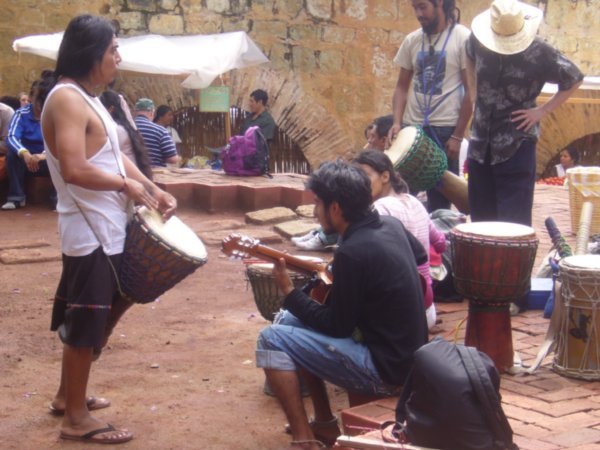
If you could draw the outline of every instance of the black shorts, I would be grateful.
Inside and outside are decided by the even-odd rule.
[[[90,254],[80,257],[71,257],[63,254],[63,270],[56,294],[52,313],[51,330],[55,331],[60,329],[59,336],[64,343],[74,347],[100,347],[103,342],[108,317],[113,303],[119,296],[115,274],[101,246]],[[109,256],[117,274],[121,258],[121,254]]]

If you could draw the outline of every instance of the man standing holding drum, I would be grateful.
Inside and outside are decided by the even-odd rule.
[[[177,208],[175,199],[148,180],[127,157],[122,157],[119,149],[115,123],[95,95],[115,79],[120,58],[114,27],[105,19],[84,14],[71,20],[61,42],[54,76],[43,80],[43,92],[53,91],[43,97],[42,128],[49,169],[58,194],[59,227],[63,257],[63,271],[54,302],[51,329],[57,332],[64,345],[60,387],[50,406],[52,414],[63,416],[60,434],[62,439],[109,444],[128,442],[134,435],[126,429],[117,429],[90,415],[89,411],[110,406],[107,399],[86,396],[87,386],[92,361],[106,343],[113,328],[130,305],[118,293],[116,278],[125,241],[128,203],[132,200],[147,207],[160,209],[166,219]]]
[[[472,221],[501,221],[531,226],[534,188],[536,173],[536,144],[539,133],[539,121],[568,99],[583,81],[583,74],[574,64],[545,42],[535,36],[544,15],[540,9],[514,0],[495,0],[488,10],[475,17],[472,23],[472,33],[467,45],[469,73],[477,79],[471,86],[476,89],[476,101],[468,152],[469,186],[469,201]],[[536,100],[546,82],[558,83],[558,92],[542,106],[536,106]]]
[[[422,126],[425,133],[447,154],[449,170],[458,176],[459,171],[458,162],[460,147],[467,124],[471,116],[473,106],[468,87],[465,46],[470,30],[459,24],[460,14],[453,0],[412,0],[412,5],[422,28],[409,34],[402,43],[394,61],[401,66],[393,98],[394,123],[389,134],[390,139],[394,139],[403,126]],[[449,209],[451,203],[434,188],[427,191],[429,212],[439,209]]]

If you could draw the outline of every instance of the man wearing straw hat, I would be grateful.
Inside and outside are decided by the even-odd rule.
[[[536,144],[539,133],[539,121],[568,99],[581,83],[583,75],[579,69],[558,51],[535,35],[544,16],[539,9],[515,0],[495,0],[489,9],[475,17],[472,23],[472,33],[467,44],[470,74],[476,76],[475,108],[468,152],[469,182],[469,203],[472,221],[504,221],[531,226],[534,186],[536,171]],[[544,104],[537,106],[536,99],[546,82],[559,84],[557,93]]]

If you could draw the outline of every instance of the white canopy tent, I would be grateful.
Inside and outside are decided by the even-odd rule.
[[[198,89],[208,87],[216,77],[230,70],[248,67],[268,62],[268,59],[244,31],[207,35],[177,36],[146,35],[118,39],[122,61],[119,67],[123,70],[152,74],[175,75],[188,75],[180,85],[185,88]],[[29,53],[56,60],[63,33],[41,35],[33,35],[18,39],[13,42],[13,51]]]

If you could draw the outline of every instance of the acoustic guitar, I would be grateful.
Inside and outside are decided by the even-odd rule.
[[[252,257],[257,258],[272,263],[278,262],[282,257],[286,263],[286,267],[290,270],[311,276],[317,281],[311,291],[311,297],[320,303],[324,303],[331,284],[333,280],[332,275],[328,269],[328,263],[324,262],[317,262],[294,256],[261,244],[260,241],[247,236],[243,236],[237,233],[233,233],[222,240],[222,251],[227,255],[234,258],[244,259]]]

